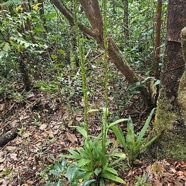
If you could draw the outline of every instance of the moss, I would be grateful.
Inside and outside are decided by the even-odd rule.
[[[185,125],[186,125],[186,68],[185,71],[182,76],[180,80],[179,88],[178,93],[178,104],[179,104],[182,117],[183,120]],[[181,35],[182,51],[183,57],[186,64],[186,26],[183,30],[182,28]]]
[[[185,140],[186,140],[184,135],[182,134],[185,133],[186,133],[186,128],[180,127],[179,127],[171,131],[169,131],[163,132],[159,141],[157,142],[159,143],[157,147],[153,149],[155,155],[157,159],[171,158],[172,159],[182,159],[182,160],[186,159],[186,149]]]
[[[181,115],[185,125],[186,125],[186,73],[185,71],[180,81],[179,89],[178,94],[178,103],[180,107]]]
[[[160,132],[161,134],[160,138],[155,143],[148,152],[148,156],[153,158],[160,159],[168,158],[177,159],[186,159],[186,103],[186,68],[180,80],[179,87],[177,91],[177,101],[173,96],[173,99],[166,96],[165,92],[170,90],[165,90],[164,86],[161,87],[157,104],[157,111],[155,119],[155,124],[153,132],[153,136],[154,135]],[[186,26],[182,31],[181,35],[182,41],[182,49],[183,57],[186,63]]]
[[[147,153],[149,158],[162,159],[166,158],[179,159],[186,159],[186,136],[184,135],[186,132],[186,127],[184,126],[179,114],[179,113],[174,105],[173,107],[172,101],[168,99],[165,95],[163,87],[162,87],[160,91],[160,93],[157,105],[157,110],[155,119],[155,123],[153,131],[153,135],[155,135],[161,132],[161,136],[160,137],[153,146],[151,146]]]
[[[175,123],[177,119],[177,115],[173,109],[173,105],[171,104],[171,100],[168,99],[165,95],[163,88],[161,88],[160,91],[159,98],[157,104],[157,110],[155,120],[155,125],[154,129],[157,134],[158,131],[158,133],[163,131],[166,130],[171,130],[173,128],[173,124]]]

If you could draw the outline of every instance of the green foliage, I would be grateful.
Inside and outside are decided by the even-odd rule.
[[[46,92],[50,93],[48,92],[53,93],[51,92],[55,93],[53,92],[58,92],[59,88],[57,83],[53,82],[47,83],[49,82],[42,81],[38,81],[35,83],[35,87],[40,88],[40,90],[44,91],[42,92]]]
[[[147,174],[143,174],[142,177],[137,177],[139,176],[134,177],[138,180],[137,181],[134,185],[135,186],[152,186],[148,181],[148,175]]]
[[[91,180],[83,181],[82,183],[82,178],[83,178],[85,173],[79,170],[79,167],[73,165],[69,166],[68,167],[67,162],[68,161],[64,160],[60,163],[59,161],[54,164],[55,165],[49,166],[40,173],[40,174],[42,177],[46,182],[45,186],[52,186],[50,185],[57,186],[69,186],[67,185],[76,186],[87,186],[94,182],[96,180]]]
[[[156,140],[158,136],[155,137],[145,143],[143,137],[144,139],[145,132],[146,132],[149,125],[155,109],[154,108],[151,112],[144,125],[140,132],[136,135],[135,136],[133,124],[131,117],[129,117],[128,121],[127,130],[127,134],[125,139],[120,128],[114,124],[115,125],[110,126],[112,129],[118,140],[121,144],[128,156],[129,162],[133,164],[140,153],[146,149],[149,146]]]
[[[106,179],[121,183],[125,183],[118,175],[117,171],[113,168],[116,164],[118,161],[117,157],[121,157],[119,158],[120,162],[125,157],[123,153],[118,153],[114,152],[106,155],[102,145],[102,140],[101,135],[95,137],[94,136],[92,140],[84,128],[78,127],[77,128],[78,130],[85,138],[84,146],[82,147],[77,148],[73,151],[72,149],[68,150],[70,154],[68,155],[64,155],[64,157],[72,159],[74,165],[79,167],[80,169],[81,170],[85,172],[84,178],[85,180],[89,179],[93,177],[94,178],[99,182],[101,179],[102,183],[104,179]],[[107,142],[106,147],[108,147],[109,143],[108,144]]]

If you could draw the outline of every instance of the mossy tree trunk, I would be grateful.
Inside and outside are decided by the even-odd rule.
[[[161,136],[155,145],[151,149],[151,154],[157,159],[167,158],[180,159],[186,159],[186,95],[186,70],[184,73],[185,62],[182,53],[181,43],[181,39],[180,34],[182,29],[182,39],[186,39],[185,33],[185,29],[183,29],[186,25],[186,5],[185,0],[169,0],[168,9],[167,27],[166,48],[164,56],[164,63],[162,68],[161,77],[161,86],[158,100],[157,105],[157,114],[156,112],[154,131],[157,133],[161,132]],[[186,49],[185,44],[182,44],[185,52]]]

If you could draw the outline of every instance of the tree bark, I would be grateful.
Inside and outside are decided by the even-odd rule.
[[[127,42],[129,39],[129,15],[128,4],[128,0],[123,0],[124,6],[124,20],[123,18],[124,24],[124,33],[125,39],[127,41],[125,41],[127,45],[129,43]]]
[[[181,159],[186,159],[186,126],[184,123],[183,116],[179,113],[181,113],[183,108],[179,106],[178,102],[179,85],[180,79],[184,71],[185,62],[184,62],[181,50],[180,33],[182,29],[186,24],[186,5],[185,0],[169,0],[168,7],[167,30],[166,47],[163,66],[161,76],[161,84],[160,91],[158,99],[157,107],[157,111],[155,119],[154,132],[157,133],[161,133],[161,137],[157,142],[151,149],[151,156],[158,159],[168,158]],[[179,86],[185,89],[185,82]],[[186,96],[185,95],[183,100],[186,105]]]
[[[79,0],[80,4],[81,4],[88,19],[92,27],[92,29],[88,28],[82,24],[80,22],[78,25],[80,30],[92,37],[104,48],[103,37],[103,24],[101,12],[99,6],[98,0]],[[113,39],[109,36],[108,37],[108,54],[111,60],[116,66],[120,72],[124,75],[130,84],[132,84],[141,81],[141,80],[138,75],[134,73],[134,72],[128,64],[126,59],[122,56],[120,51]],[[73,24],[74,26],[74,19],[72,15],[68,9],[58,0],[51,0],[51,1],[68,20],[72,26]],[[150,105],[151,103],[151,96],[146,87],[142,86],[137,89],[142,92],[141,93],[143,99],[146,105]]]
[[[181,111],[181,115],[185,126],[186,126],[186,68],[180,80],[179,88],[178,93],[178,103]],[[181,37],[182,52],[185,64],[185,68],[186,66],[186,28],[185,26],[183,30],[182,28]]]
[[[159,65],[160,59],[160,52],[161,36],[161,22],[162,6],[162,0],[158,0],[158,2],[156,14],[156,33],[155,48],[154,63],[153,62],[154,77],[157,79],[159,79],[160,73]]]

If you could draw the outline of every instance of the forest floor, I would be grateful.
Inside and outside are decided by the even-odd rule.
[[[40,173],[46,166],[55,163],[54,158],[58,158],[62,154],[66,154],[68,149],[82,146],[84,141],[83,137],[75,129],[69,126],[80,125],[83,121],[83,108],[82,93],[76,94],[76,90],[80,83],[74,77],[70,77],[71,84],[74,88],[70,88],[67,92],[65,96],[58,93],[48,93],[36,89],[26,94],[23,99],[14,98],[8,98],[5,104],[3,96],[0,100],[0,113],[2,117],[0,121],[0,126],[1,132],[11,125],[19,127],[18,134],[16,138],[0,148],[0,185],[6,186],[28,186],[26,185],[40,186],[46,184]],[[182,161],[165,160],[157,161],[140,159],[140,166],[134,167],[129,166],[124,162],[126,168],[120,172],[120,177],[127,181],[125,185],[130,186],[137,185],[136,182],[143,181],[140,185],[167,186],[186,186],[186,162]],[[109,110],[111,114],[109,120],[113,121],[115,119],[122,118],[126,118],[130,115],[134,121],[135,131],[139,131],[142,127],[149,113],[145,112],[145,108],[138,95],[130,95],[126,89],[121,87],[121,84],[126,84],[124,78],[121,82],[117,81],[119,75],[116,70],[116,76],[113,76],[113,80],[109,85]],[[91,109],[102,108],[104,104],[103,94],[104,90],[98,80],[92,80],[93,76],[101,78],[98,70],[97,74],[90,76],[90,83],[96,84],[96,88],[90,92],[89,101],[89,106]],[[96,112],[89,115],[89,130],[92,135],[96,135],[100,133],[101,127],[101,112]],[[124,134],[126,131],[126,122],[121,124]],[[114,134],[110,134],[111,141],[115,142]],[[107,185],[115,186],[115,183],[108,183]],[[69,80],[68,74],[65,78]],[[146,175],[149,178],[145,181]],[[74,95],[70,93],[74,91]]]

